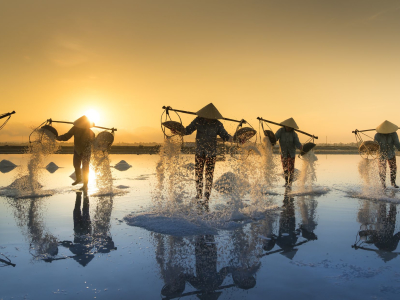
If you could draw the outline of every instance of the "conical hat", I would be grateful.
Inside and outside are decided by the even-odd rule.
[[[384,122],[379,125],[376,129],[377,132],[383,134],[387,134],[395,132],[400,128],[398,126],[386,120]]]
[[[79,118],[73,123],[74,125],[75,126],[79,128],[90,128],[94,126],[95,125],[93,121],[92,123],[85,115]]]
[[[223,117],[217,109],[212,103],[211,103],[200,109],[196,114],[200,117],[201,117],[209,119],[222,119]]]
[[[299,128],[294,119],[292,118],[288,118],[290,119],[285,120],[280,123],[281,125],[296,129],[300,129]]]

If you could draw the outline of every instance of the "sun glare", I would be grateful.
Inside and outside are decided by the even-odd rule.
[[[99,120],[99,113],[95,110],[91,109],[87,111],[86,111],[85,115],[89,118],[89,120],[93,122],[97,125],[97,124]]]

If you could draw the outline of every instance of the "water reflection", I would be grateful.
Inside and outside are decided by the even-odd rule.
[[[264,219],[248,224],[228,233],[228,236],[201,235],[194,237],[177,237],[153,233],[156,249],[156,258],[164,284],[160,292],[165,299],[171,299],[194,295],[200,299],[216,299],[233,287],[245,290],[255,288],[257,281],[257,273],[261,267],[260,259],[264,256],[279,253],[292,260],[296,254],[299,246],[310,241],[317,240],[317,236],[314,232],[317,227],[317,202],[313,196],[302,196],[295,199],[289,193],[285,193],[281,213],[269,213]],[[300,217],[296,221],[296,216]]]
[[[60,241],[46,227],[44,218],[45,204],[45,198],[37,199],[17,199],[9,198],[9,204],[13,209],[16,222],[30,245],[29,251],[35,260],[43,260],[47,262],[72,258],[82,266],[86,266],[94,257],[96,253],[108,253],[117,249],[114,244],[111,233],[111,217],[113,205],[113,200],[112,196],[100,197],[96,199],[96,206],[94,212],[94,220],[92,221],[90,215],[90,202],[88,196],[79,191],[75,195],[75,203],[73,211],[74,237],[73,241],[66,240]],[[68,249],[73,255],[65,255],[59,254],[60,247]],[[8,261],[3,259],[0,262],[4,264]]]
[[[313,196],[299,196],[297,202],[301,217],[301,223],[296,225],[296,218],[294,200],[293,196],[286,192],[284,197],[281,214],[280,213],[278,235],[273,234],[270,229],[266,236],[267,238],[263,248],[267,252],[262,255],[264,256],[279,253],[292,260],[298,251],[297,247],[310,241],[316,240],[318,239],[314,231],[317,225],[316,218],[316,214],[317,202]],[[280,248],[276,250],[273,250],[276,246]],[[300,237],[302,240],[298,241]]]
[[[84,193],[83,202],[82,204],[82,192],[76,192],[75,206],[73,211],[74,229],[74,241],[63,241],[59,243],[75,255],[71,256],[64,257],[66,258],[72,258],[84,267],[91,262],[96,253],[108,253],[117,249],[114,244],[110,231],[110,225],[113,203],[113,199],[111,196],[107,197],[99,197],[95,211],[94,221],[92,223],[89,212],[89,196]],[[50,262],[61,258],[55,258],[53,259],[48,259],[45,261]]]
[[[166,236],[159,234],[155,234],[155,239],[157,243],[157,261],[160,267],[160,272],[165,283],[161,291],[162,296],[166,299],[180,298],[186,296],[195,295],[200,299],[218,299],[225,289],[236,287],[244,290],[253,288],[256,284],[255,274],[259,270],[260,264],[256,256],[257,263],[254,265],[243,264],[244,260],[248,261],[247,253],[238,252],[234,248],[227,264],[219,269],[218,267],[221,263],[221,249],[214,235],[201,235],[197,236],[192,240],[178,237]],[[231,242],[237,241],[238,236],[242,236],[243,233],[235,233],[232,237]],[[184,293],[188,282],[195,290]],[[228,276],[231,276],[232,283],[223,285]]]
[[[4,267],[9,266],[15,267],[16,265],[17,264],[12,263],[10,259],[3,254],[0,253],[1,256],[5,258],[3,259],[4,258],[0,258],[0,267]]]
[[[387,262],[397,257],[400,253],[398,252],[393,252],[397,249],[400,239],[400,231],[395,234],[396,228],[397,205],[392,203],[376,203],[368,201],[362,201],[358,215],[358,222],[361,223],[355,244],[351,246],[356,250],[359,249],[376,252],[381,259],[385,262]],[[376,247],[374,250],[373,245]]]
[[[15,219],[23,234],[26,238],[30,246],[29,249],[30,254],[35,258],[40,259],[50,256],[58,255],[58,245],[56,237],[46,228],[43,218],[44,204],[45,200],[36,198],[30,199],[20,199],[8,198],[8,202],[13,209]]]

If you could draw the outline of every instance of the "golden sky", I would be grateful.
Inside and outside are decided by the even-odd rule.
[[[293,116],[301,130],[320,136],[319,142],[344,142],[354,142],[353,130],[374,128],[386,119],[400,125],[400,2],[380,0],[263,0],[256,1],[216,0],[67,0],[0,0],[0,78],[1,114],[15,109],[17,113],[0,133],[0,141],[27,141],[31,126],[38,125],[48,118],[73,121],[90,109],[97,110],[101,119],[97,125],[118,128],[115,142],[162,142],[160,126],[161,107],[166,104],[178,109],[196,111],[212,101],[225,117],[239,119],[244,118],[258,129],[257,115],[278,122]],[[225,122],[227,130],[233,134],[235,126]],[[193,117],[185,116],[184,122],[187,126]],[[69,129],[59,125],[59,132]],[[300,135],[300,139],[303,143],[307,137]]]

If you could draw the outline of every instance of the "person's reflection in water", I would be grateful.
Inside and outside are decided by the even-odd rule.
[[[294,198],[285,193],[281,214],[279,222],[279,234],[276,240],[276,244],[283,250],[282,254],[291,260],[293,258],[298,250],[294,248],[298,239],[299,234],[300,234],[299,230],[296,230],[295,207],[294,206]]]
[[[297,201],[301,215],[302,221],[300,228],[302,235],[302,237],[308,240],[316,240],[318,239],[314,231],[317,225],[316,218],[316,210],[318,203],[312,195],[308,200],[305,196],[300,196]]]
[[[74,230],[74,242],[66,241],[61,242],[60,244],[67,248],[74,254],[73,259],[83,266],[85,266],[95,257],[91,251],[93,247],[92,236],[92,230],[90,217],[89,210],[89,198],[86,194],[83,200],[82,211],[81,208],[82,196],[82,192],[76,192],[76,196],[75,205],[73,212]]]
[[[175,264],[178,262],[171,262],[175,265],[173,267],[177,272],[173,275],[171,271],[172,267],[169,261],[167,263],[159,261],[160,266],[165,266],[170,268],[168,273],[167,270],[161,270],[163,275],[168,274],[168,278],[164,278],[166,283],[161,290],[161,294],[167,299],[177,298],[189,295],[195,295],[200,299],[218,299],[224,289],[236,286],[241,289],[248,289],[252,288],[257,284],[254,275],[258,268],[255,270],[242,267],[229,266],[221,268],[218,272],[217,264],[218,256],[218,249],[213,235],[201,235],[196,237],[195,246],[195,275],[191,272],[184,272],[185,267],[180,267]],[[186,282],[190,283],[197,291],[184,294]],[[225,279],[231,272],[234,284],[222,286]],[[181,258],[179,262],[185,266],[188,262]],[[173,248],[178,245],[169,245]],[[190,256],[186,253],[185,257]]]
[[[400,239],[400,232],[395,233],[396,217],[397,212],[397,208],[396,204],[390,204],[388,213],[387,211],[387,204],[383,203],[379,203],[377,208],[376,223],[372,226],[366,226],[364,225],[365,229],[359,231],[360,240],[367,244],[373,244],[380,250],[375,252],[386,262],[398,256],[399,253],[392,253],[397,249]],[[352,246],[356,249],[373,250],[359,246],[356,244]]]
[[[275,253],[279,253],[292,260],[298,250],[296,247],[313,240],[317,240],[317,235],[313,232],[317,225],[315,220],[316,216],[316,208],[317,204],[315,200],[311,198],[308,202],[304,197],[300,197],[298,202],[302,219],[300,227],[296,229],[296,224],[294,198],[287,191],[284,196],[283,204],[279,222],[279,231],[278,236],[274,235],[267,235],[270,239],[264,244],[263,249],[268,252],[262,255],[269,255]],[[279,246],[280,250],[271,251],[276,245]],[[300,234],[304,240],[299,242],[298,241]]]

